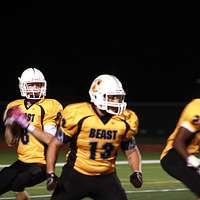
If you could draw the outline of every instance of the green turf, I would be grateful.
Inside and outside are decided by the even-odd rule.
[[[174,200],[195,200],[197,199],[190,191],[185,188],[183,184],[169,176],[163,171],[159,164],[143,164],[143,168],[144,184],[141,189],[135,189],[129,182],[128,178],[131,172],[131,171],[128,165],[117,165],[117,171],[123,186],[127,193],[129,200],[169,200],[167,199]],[[27,190],[31,196],[38,195],[50,195],[51,193],[46,190],[46,186],[45,182],[42,183],[31,188],[27,188]],[[15,160],[16,157],[12,151],[1,151],[0,156],[1,156],[1,160],[0,164],[6,164],[10,163]],[[159,153],[145,153],[142,155],[143,159],[159,159]],[[0,197],[1,200],[4,197],[14,197],[14,193],[9,192]],[[59,162],[64,162],[64,155],[61,153],[59,157]],[[61,168],[57,168],[56,172],[58,176],[61,172]],[[33,198],[36,199],[47,200],[48,198],[43,197]],[[125,158],[120,153],[119,157],[121,159]],[[180,191],[173,191],[175,189],[180,189]],[[89,200],[89,198],[85,198],[84,200]],[[171,189],[172,191],[167,191]]]

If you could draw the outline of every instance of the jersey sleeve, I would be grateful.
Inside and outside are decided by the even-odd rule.
[[[127,125],[127,132],[124,139],[125,140],[133,139],[131,138],[136,135],[138,132],[139,120],[137,116],[133,111],[129,110],[127,110],[125,114],[125,121]]]
[[[61,116],[62,110],[63,112],[63,108],[62,104],[57,101],[57,100],[52,99],[47,102],[48,103],[44,106],[45,112],[45,113],[43,121],[43,125],[47,126],[48,125],[53,125],[57,126],[60,122]]]
[[[196,132],[196,131],[200,130],[200,112],[198,108],[199,104],[200,106],[199,102],[198,105],[195,101],[190,103],[189,103],[185,108],[182,115],[183,116],[182,119],[180,126],[185,128],[192,132]]]
[[[69,105],[65,107],[62,113],[61,126],[60,128],[63,133],[67,136],[71,137],[77,132],[78,128],[78,124],[77,111],[74,107],[73,105]]]

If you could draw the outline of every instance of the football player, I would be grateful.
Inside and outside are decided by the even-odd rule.
[[[200,146],[200,99],[194,99],[186,105],[175,128],[173,132],[169,137],[167,141],[166,145],[162,152],[160,157],[161,161],[161,166],[168,174],[182,182],[186,186],[200,199],[200,160],[197,156],[199,152]]]
[[[26,187],[30,187],[42,182],[42,181],[46,180],[46,154],[47,146],[52,138],[56,133],[63,107],[57,100],[44,98],[46,95],[47,83],[43,74],[41,71],[35,68],[28,68],[23,72],[19,78],[19,88],[21,93],[22,99],[14,100],[7,105],[4,115],[5,133],[5,139],[8,146],[11,147],[16,146],[18,158],[17,161],[12,164],[8,167],[3,168],[0,172],[0,183],[0,195],[10,191],[16,192],[16,200],[25,200],[29,199],[28,194],[25,190]]]
[[[91,85],[89,92],[91,102],[74,103],[66,106],[63,111],[61,125],[55,137],[51,141],[48,147],[47,154],[47,190],[54,190],[51,200],[68,200],[81,199],[85,197],[90,197],[97,200],[103,199],[106,200],[127,200],[126,194],[116,174],[116,168],[115,163],[120,147],[124,151],[131,169],[133,172],[130,177],[130,181],[136,188],[140,188],[143,182],[141,164],[141,154],[136,144],[135,137],[138,131],[138,118],[134,111],[126,109],[125,92],[120,81],[114,75],[103,74],[96,78]],[[57,177],[54,172],[58,149],[64,144],[70,142],[70,152],[68,156],[67,162],[63,168],[60,178]]]

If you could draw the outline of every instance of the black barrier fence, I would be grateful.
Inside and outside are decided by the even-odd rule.
[[[160,102],[152,103],[135,103],[129,102],[128,104],[128,108],[132,109],[137,115],[139,119],[139,133],[134,137],[136,137],[138,142],[145,143],[163,143],[175,127],[181,112],[186,103],[158,103]],[[3,130],[4,128],[2,118],[3,120],[3,113],[8,102],[0,102],[0,114],[1,118],[0,123],[0,142],[3,142]],[[63,104],[63,106],[67,105],[68,104]]]

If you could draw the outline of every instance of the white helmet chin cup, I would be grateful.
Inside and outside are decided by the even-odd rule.
[[[46,95],[47,82],[46,81],[42,72],[39,70],[35,68],[27,68],[21,75],[21,77],[18,77],[19,82],[19,86],[20,92],[22,97],[26,97],[28,99],[40,99],[45,97]],[[30,89],[29,85],[35,83],[41,83],[41,87],[36,88],[32,89]]]
[[[121,115],[124,111],[126,108],[127,103],[124,101],[125,95],[126,95],[121,83],[115,76],[106,74],[105,74],[98,76],[92,83],[90,89],[89,88],[90,101],[94,103],[99,109],[104,110],[109,113],[112,114],[117,115]],[[120,102],[117,102],[109,101],[109,96],[114,96],[112,95],[116,96],[117,95],[122,97]]]

